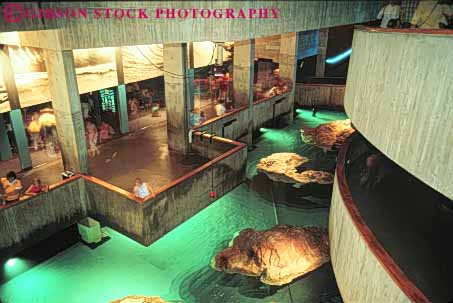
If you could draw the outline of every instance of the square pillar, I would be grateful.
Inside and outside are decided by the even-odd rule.
[[[121,47],[117,47],[115,50],[116,64],[116,68],[118,81],[117,94],[117,106],[119,118],[119,126],[121,134],[125,134],[129,132],[128,118],[127,99],[125,80],[124,78],[123,61]]]
[[[327,51],[329,28],[324,28],[326,29],[320,29],[319,32],[319,37],[318,54],[316,60],[316,67],[315,76],[318,77],[324,77],[325,75],[325,63]]]
[[[69,50],[58,51],[45,49],[44,52],[49,81],[49,86],[52,99],[52,104],[55,114],[58,137],[61,150],[64,167],[67,170],[84,173],[88,173],[88,161],[84,122],[81,107],[80,99],[75,70],[73,52]]]
[[[280,55],[279,53],[280,60],[279,64],[280,76],[284,79],[289,80],[291,84],[291,89],[288,96],[289,109],[289,113],[286,119],[288,124],[292,123],[294,118],[294,95],[296,83],[297,62],[298,46],[298,35],[297,31],[292,33],[281,34]]]
[[[12,154],[11,147],[8,136],[5,121],[3,117],[3,114],[0,114],[0,161],[4,161],[8,160],[12,158]]]
[[[252,40],[234,41],[233,79],[234,103],[237,107],[248,106],[248,134],[245,140],[248,145],[252,145],[253,133],[253,115],[254,73],[255,42],[255,41],[253,38]]]
[[[14,73],[9,56],[8,47],[4,45],[0,48],[0,64],[3,75],[5,85],[11,110],[10,113],[10,118],[13,131],[18,151],[20,161],[21,169],[28,169],[32,167],[32,163],[28,144],[28,140],[25,129],[20,106],[20,102],[15,80]]]
[[[188,130],[189,122],[188,115],[189,99],[193,91],[188,91],[190,87],[187,82],[189,81],[187,76],[188,72],[188,53],[187,44],[183,43],[174,43],[170,44],[164,44],[163,49],[164,73],[165,91],[165,95],[167,118],[167,127],[168,145],[170,149],[186,154],[189,150]]]

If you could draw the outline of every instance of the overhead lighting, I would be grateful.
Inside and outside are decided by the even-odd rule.
[[[352,52],[352,48],[349,48],[349,49],[342,53],[333,57],[326,59],[326,63],[329,64],[335,64],[340,62],[344,60],[350,56]]]

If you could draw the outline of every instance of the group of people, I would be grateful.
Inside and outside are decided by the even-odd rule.
[[[88,156],[93,157],[100,154],[99,147],[98,149],[98,144],[104,142],[112,137],[115,133],[113,127],[106,122],[102,121],[98,129],[95,124],[91,120],[87,120],[85,124],[86,132],[85,131],[88,150]]]
[[[410,10],[415,1],[411,0],[391,0],[388,4],[382,7],[378,14],[377,18],[381,20],[380,27],[385,28],[410,28],[433,29],[437,29],[446,28],[453,29],[453,5],[451,0],[427,1],[417,1],[418,3],[414,10]]]
[[[129,115],[134,116],[138,115],[139,111],[142,109],[146,111],[151,110],[153,114],[158,114],[159,109],[159,105],[157,103],[153,103],[154,91],[149,88],[140,88],[139,84],[136,82],[127,86],[128,100],[128,109]]]
[[[211,93],[211,101],[218,101],[227,102],[229,99],[229,94],[230,84],[232,80],[229,73],[228,72],[222,75],[210,75],[208,79]]]
[[[29,136],[30,146],[34,151],[38,151],[42,148],[44,148],[50,156],[55,155],[59,152],[59,148],[56,130],[56,125],[55,116],[53,110],[49,108],[47,108],[40,111],[33,112],[30,116],[30,114],[25,115],[26,119],[25,123],[28,136]]]
[[[4,205],[4,204],[12,202],[17,201],[22,198],[32,197],[37,195],[40,193],[47,191],[48,187],[42,184],[41,180],[38,178],[34,178],[32,183],[24,192],[24,189],[21,180],[17,178],[16,172],[11,171],[6,174],[6,177],[0,179],[0,204]]]
[[[268,98],[285,93],[291,89],[292,83],[290,80],[281,77],[279,69],[276,69],[271,72],[269,76],[271,81],[266,81],[271,85],[267,87],[264,85],[255,85],[254,99],[258,100],[264,98]]]

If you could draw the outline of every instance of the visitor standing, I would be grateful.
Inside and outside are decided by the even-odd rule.
[[[400,5],[395,2],[397,1],[390,1],[390,3],[383,7],[381,9],[378,14],[377,19],[381,20],[380,28],[394,28],[399,26],[400,14]]]

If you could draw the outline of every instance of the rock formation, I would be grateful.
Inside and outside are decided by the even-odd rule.
[[[296,169],[303,164],[308,162],[310,160],[295,153],[275,153],[267,157],[261,159],[257,166],[257,171],[265,173],[271,180],[287,183],[306,184],[310,183],[327,184],[333,184],[333,174],[323,171],[307,170],[300,172]]]
[[[113,303],[169,303],[169,302],[162,300],[160,297],[156,296],[127,296],[127,297],[117,300],[110,302]]]
[[[331,150],[335,147],[337,148],[344,144],[347,138],[355,131],[351,125],[351,121],[348,119],[346,120],[333,121],[328,123],[322,124],[314,128],[307,127],[302,129],[301,132],[302,139],[305,143],[312,144],[321,148],[325,150]]]
[[[238,273],[249,276],[259,276],[262,282],[269,285],[284,285],[301,276],[316,269],[330,260],[329,256],[328,237],[327,231],[319,227],[312,226],[306,227],[298,227],[286,225],[278,225],[268,230],[262,231],[256,231],[252,229],[247,229],[243,230],[234,238],[229,247],[218,253],[212,261],[213,268],[219,271],[224,271],[230,273]]]

